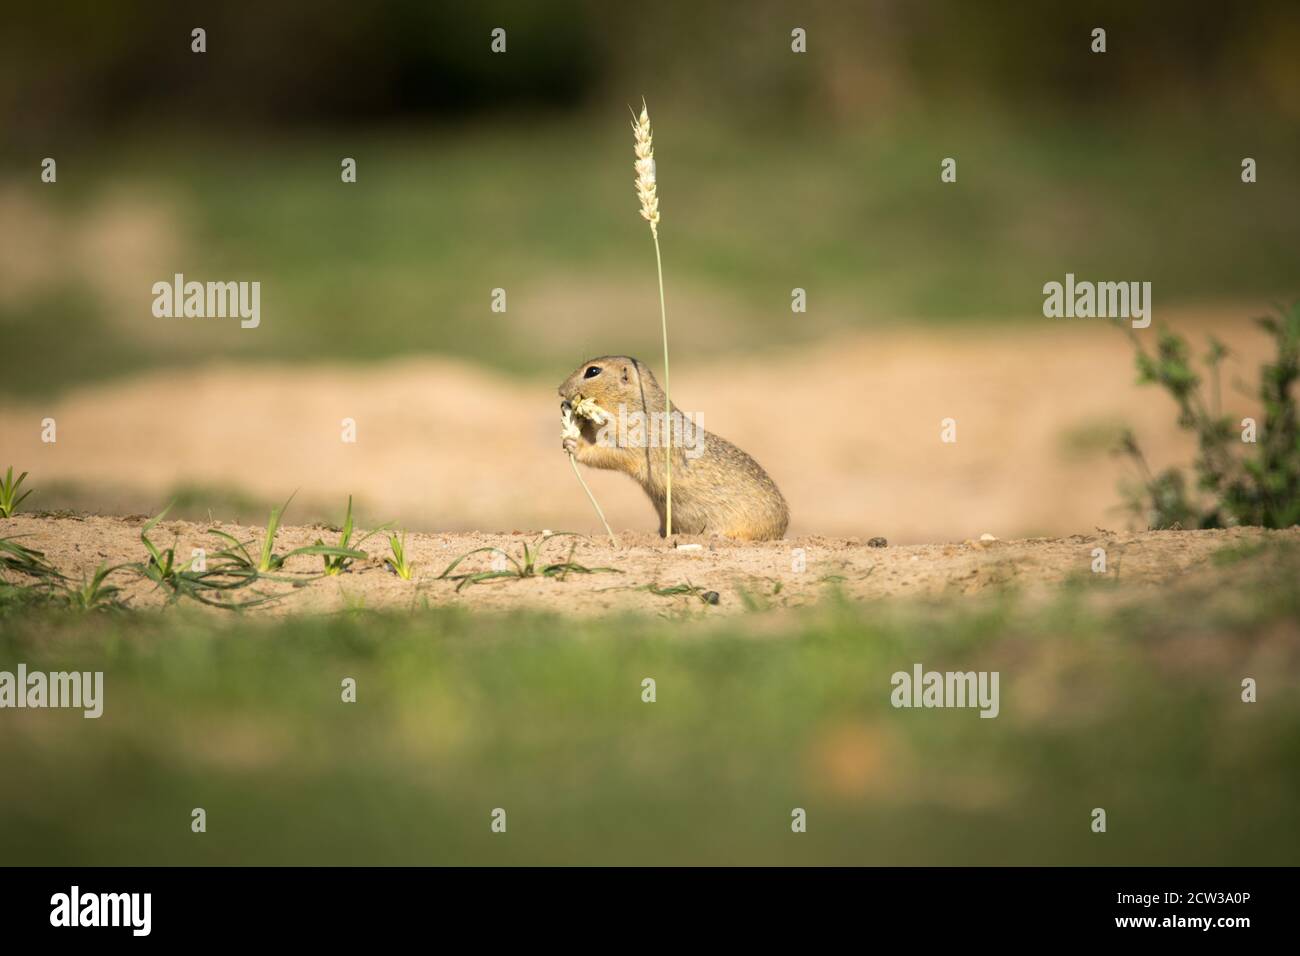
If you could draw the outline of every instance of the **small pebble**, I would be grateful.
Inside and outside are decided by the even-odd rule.
[[[703,546],[698,543],[680,543],[675,546],[679,550],[702,550]]]
[[[882,548],[887,546],[887,540],[883,537],[877,536],[869,539],[867,543],[869,547],[878,548]]]
[[[986,532],[980,535],[980,541],[988,542],[1000,540],[995,536],[990,533]]]
[[[714,591],[705,591],[702,595],[703,600],[710,605],[718,605],[720,601],[720,596],[718,592]]]

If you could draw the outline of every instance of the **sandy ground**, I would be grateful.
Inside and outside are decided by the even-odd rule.
[[[1093,569],[1096,547],[1106,551],[1105,580],[1133,587],[1173,585],[1199,574],[1216,574],[1211,555],[1222,549],[1266,540],[1300,542],[1300,528],[1276,532],[1237,528],[1227,531],[1125,533],[1108,531],[1064,538],[874,547],[857,540],[816,536],[756,545],[685,536],[671,544],[647,533],[624,532],[621,551],[601,540],[552,537],[544,545],[538,568],[570,559],[588,568],[615,568],[614,572],[493,580],[457,588],[457,581],[438,577],[457,557],[477,548],[498,548],[521,560],[524,544],[536,545],[541,535],[465,533],[408,535],[406,546],[416,574],[407,582],[386,569],[387,541],[373,536],[363,547],[370,556],[339,576],[323,577],[320,557],[298,556],[287,562],[283,576],[297,578],[299,586],[283,582],[258,584],[260,592],[284,596],[249,613],[455,606],[502,609],[523,606],[583,614],[636,610],[702,615],[810,604],[836,589],[855,600],[901,596],[960,596],[1013,587],[1034,596],[1072,579],[1097,584]],[[0,523],[0,533],[45,553],[46,560],[75,582],[99,565],[141,561],[146,554],[139,538],[145,518],[16,516]],[[204,524],[165,521],[150,534],[156,546],[175,548],[179,561],[189,561],[195,548],[207,549],[210,564],[221,545]],[[131,572],[114,576],[132,607],[163,605],[168,595]],[[276,536],[277,554],[332,536],[322,528],[288,527]],[[258,551],[263,532],[249,527],[217,525]],[[456,571],[490,571],[491,552],[469,558]],[[650,591],[689,583],[699,590],[690,594],[657,594]],[[716,604],[704,600],[709,591],[717,593]]]
[[[978,329],[892,329],[836,339],[810,348],[715,361],[683,344],[673,366],[674,397],[680,407],[702,415],[704,425],[750,451],[775,478],[792,506],[791,535],[885,536],[892,544],[961,540],[989,532],[1002,538],[1069,534],[1101,527],[1125,527],[1116,481],[1133,469],[1107,452],[1120,425],[1133,426],[1154,468],[1189,461],[1189,442],[1175,427],[1172,403],[1156,389],[1136,387],[1131,346],[1121,333],[1102,320],[1042,320],[1042,324]],[[426,530],[600,529],[559,448],[556,386],[572,368],[541,369],[535,379],[519,380],[442,358],[424,357],[367,366],[221,365],[159,372],[77,390],[49,402],[0,401],[0,464],[31,472],[29,509],[65,505],[111,513],[161,510],[177,487],[202,487],[278,504],[297,488],[297,520],[342,514],[347,494],[355,494],[361,519]],[[1248,321],[1249,308],[1162,315],[1163,320],[1193,334],[1198,355],[1210,331],[1238,350],[1224,374],[1226,400],[1242,415],[1255,411],[1252,401],[1231,391],[1235,378],[1253,382],[1268,342]],[[640,490],[620,474],[587,472],[613,526],[653,531],[657,520]],[[41,500],[41,487],[78,489],[71,501]],[[940,442],[941,420],[957,420],[957,442]],[[42,442],[42,422],[51,417],[57,424],[57,442]],[[356,420],[356,443],[341,441],[344,418]],[[248,517],[223,512],[218,501],[214,518]]]

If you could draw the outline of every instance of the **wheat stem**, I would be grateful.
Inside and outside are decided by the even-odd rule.
[[[651,228],[655,246],[661,314],[661,319],[664,359],[664,372],[666,447],[666,509],[665,524],[666,536],[672,536],[672,434],[673,430],[670,409],[670,376],[668,342],[663,282],[662,263],[656,225],[652,224]]]
[[[604,516],[601,508],[578,469],[575,456],[570,452],[569,459],[574,473],[588,497],[606,530],[611,542],[615,549],[621,549],[621,545]]]
[[[654,160],[652,131],[647,109],[643,98],[643,109],[638,117],[633,110],[634,151],[636,158],[634,168],[637,174],[635,185],[641,205],[641,215],[649,223],[655,248],[661,315],[661,321],[664,355],[664,405],[666,462],[665,475],[665,536],[672,536],[672,438],[673,426],[671,415],[669,359],[662,263],[657,228],[660,218],[658,206],[656,169]]]

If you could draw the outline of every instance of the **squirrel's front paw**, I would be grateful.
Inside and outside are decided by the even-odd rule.
[[[578,443],[576,438],[570,437],[564,437],[562,440],[562,447],[565,452],[571,455],[576,455],[578,451]]]

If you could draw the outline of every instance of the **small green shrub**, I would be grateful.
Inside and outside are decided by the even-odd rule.
[[[1242,441],[1243,420],[1222,412],[1220,366],[1229,349],[1212,337],[1203,362],[1211,378],[1208,389],[1193,364],[1187,340],[1172,331],[1160,330],[1155,353],[1149,353],[1132,331],[1140,384],[1159,384],[1178,403],[1178,426],[1195,434],[1199,447],[1191,468],[1195,481],[1190,481],[1184,468],[1172,467],[1154,474],[1131,431],[1124,432],[1117,450],[1135,462],[1140,480],[1122,487],[1128,508],[1154,528],[1218,528],[1244,525],[1283,528],[1300,523],[1300,430],[1293,387],[1300,376],[1300,301],[1277,314],[1255,320],[1273,338],[1277,356],[1262,366],[1255,393],[1264,410],[1263,422],[1257,423],[1255,442]]]

